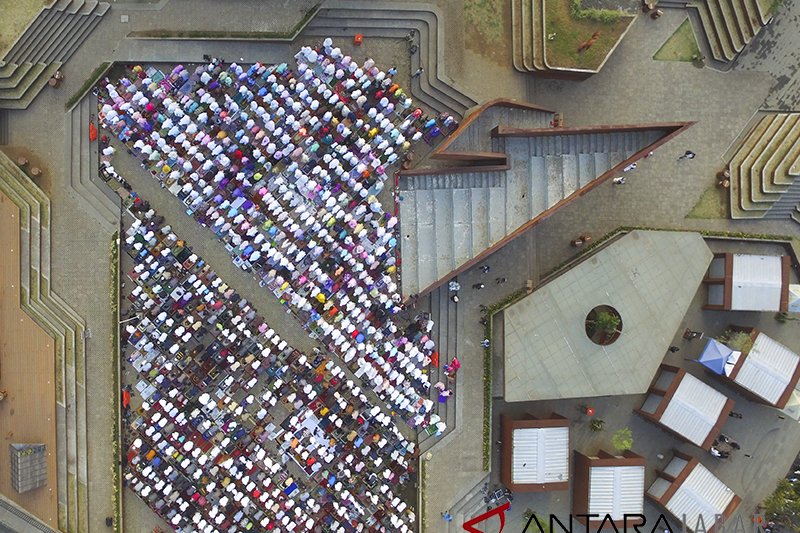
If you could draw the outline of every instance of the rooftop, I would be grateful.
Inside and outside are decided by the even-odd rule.
[[[505,401],[519,401],[644,393],[647,388],[688,308],[713,256],[698,233],[647,231],[636,230],[617,240],[524,299],[505,310]],[[623,331],[617,341],[607,347],[594,344],[585,333],[585,319],[590,309],[603,304],[613,306],[622,317]]]
[[[782,260],[781,256],[770,256],[739,254],[733,254],[732,304],[731,309],[736,310],[779,311],[784,290]]]
[[[798,365],[800,358],[795,352],[763,333],[759,333],[749,353],[743,354],[741,363],[734,370],[732,378],[736,383],[773,405],[783,406],[797,383],[798,379]]]

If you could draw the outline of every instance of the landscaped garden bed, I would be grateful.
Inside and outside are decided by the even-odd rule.
[[[553,68],[595,70],[599,68],[635,18],[622,12],[604,9],[583,9],[580,0],[550,0],[545,3],[546,30],[545,53],[548,65]],[[599,34],[593,44],[583,51],[578,51],[582,44],[592,39],[595,34]]]

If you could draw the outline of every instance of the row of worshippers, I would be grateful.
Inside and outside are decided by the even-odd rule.
[[[368,522],[385,531],[408,531],[414,519],[413,511],[396,494],[398,486],[408,479],[414,445],[403,437],[390,416],[383,413],[334,361],[317,354],[310,358],[289,347],[264,321],[249,302],[234,291],[167,226],[154,225],[137,219],[126,234],[124,248],[136,262],[128,277],[136,283],[127,299],[133,304],[129,312],[139,323],[129,323],[124,333],[129,349],[128,360],[141,378],[136,388],[145,400],[131,427],[136,431],[128,452],[126,482],[157,512],[178,530],[220,531],[247,531],[254,527],[284,531],[313,531],[316,524],[326,523],[332,531],[365,531]],[[292,479],[286,464],[290,460],[305,473]],[[274,417],[289,410],[283,420]]]

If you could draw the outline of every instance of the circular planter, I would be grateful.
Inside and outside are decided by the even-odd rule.
[[[613,344],[620,336],[623,329],[623,325],[621,317],[617,310],[608,305],[599,305],[592,309],[587,315],[585,321],[585,331],[590,340],[596,344],[603,346],[607,346]],[[597,321],[598,317],[605,313],[609,313],[617,318],[618,324],[615,331],[609,332],[601,330],[597,325]]]

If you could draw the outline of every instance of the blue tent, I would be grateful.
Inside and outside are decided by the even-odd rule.
[[[720,375],[725,374],[725,365],[729,356],[734,352],[730,348],[712,338],[711,337],[697,361],[712,371]]]

